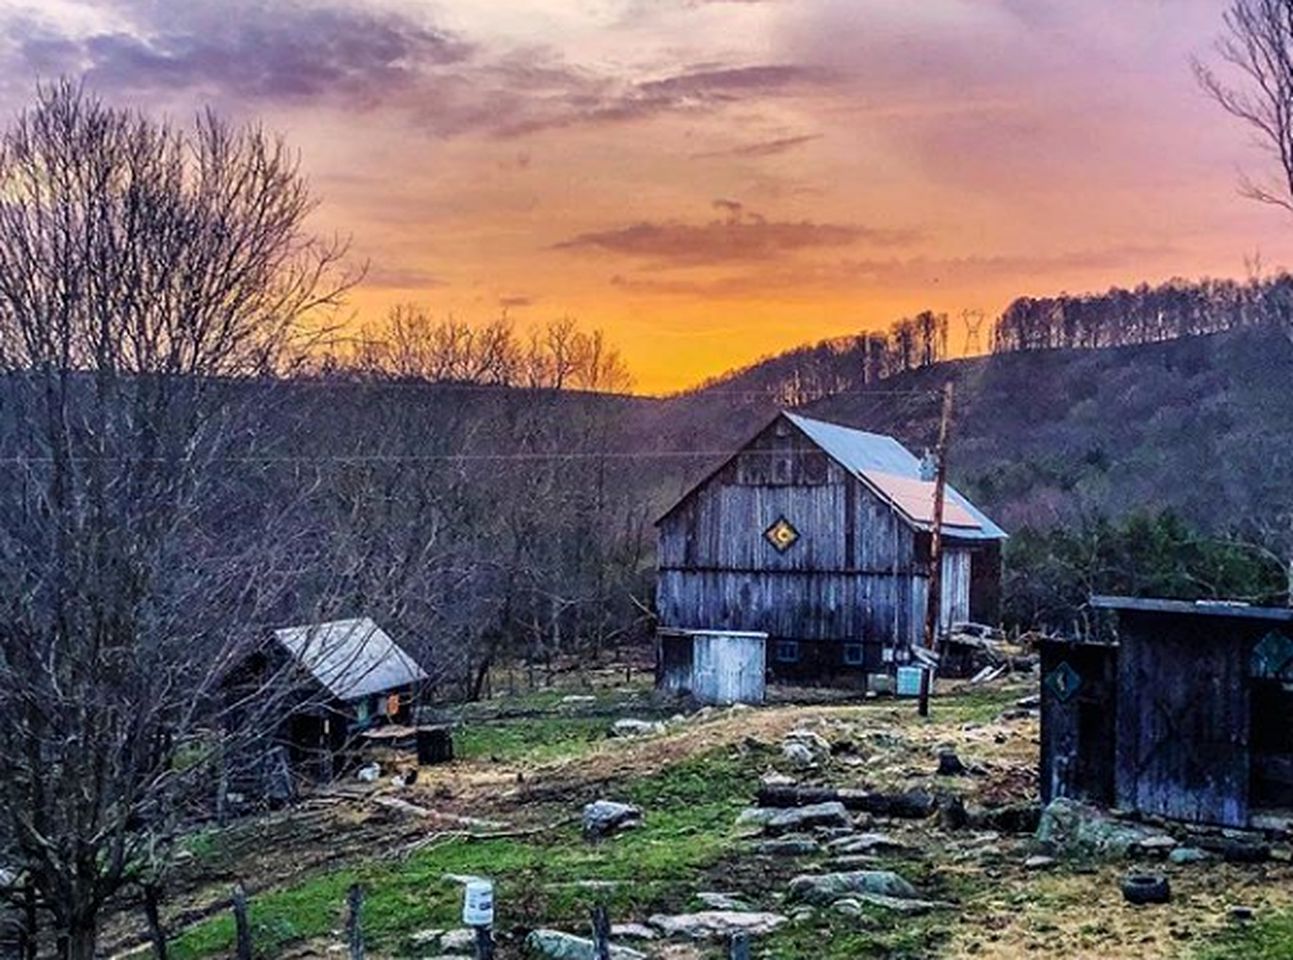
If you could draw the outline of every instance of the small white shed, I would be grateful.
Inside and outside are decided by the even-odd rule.
[[[735,703],[760,704],[765,700],[767,634],[763,632],[687,629],[660,630],[657,639],[657,688],[668,692],[688,694],[702,704],[727,705]]]

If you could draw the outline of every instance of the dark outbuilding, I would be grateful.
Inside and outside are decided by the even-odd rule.
[[[1185,821],[1244,827],[1260,816],[1293,814],[1293,610],[1255,607],[1237,604],[1094,596],[1092,606],[1116,613],[1115,640],[1104,643],[1044,642],[1042,652],[1042,722],[1041,789],[1044,802],[1062,796]]]

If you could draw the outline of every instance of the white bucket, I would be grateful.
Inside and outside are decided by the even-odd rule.
[[[492,881],[483,879],[475,879],[467,882],[465,886],[462,917],[464,925],[476,927],[491,926],[494,920],[494,898]]]

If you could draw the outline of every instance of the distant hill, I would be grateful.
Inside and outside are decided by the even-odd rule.
[[[940,386],[950,377],[957,386],[950,470],[955,481],[1007,527],[1053,526],[1084,512],[1119,516],[1137,508],[1170,508],[1208,530],[1247,524],[1274,527],[1293,503],[1293,342],[1277,327],[1253,327],[1124,348],[1036,350],[945,362],[892,376],[872,385],[841,381],[841,392],[801,407],[806,413],[897,436],[916,450],[935,441]],[[710,446],[725,450],[754,432],[777,408],[778,392],[767,389],[787,367],[785,358],[773,359],[687,396],[635,408],[633,416],[656,449]],[[681,471],[699,475],[704,463]]]

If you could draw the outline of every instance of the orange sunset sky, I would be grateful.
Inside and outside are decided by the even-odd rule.
[[[918,309],[999,311],[1011,298],[1201,275],[1243,276],[1245,258],[1259,252],[1268,268],[1287,264],[1293,218],[1237,196],[1239,174],[1266,175],[1271,163],[1244,129],[1198,92],[1188,58],[1208,54],[1227,4],[1218,0],[339,0],[312,2],[223,0],[3,1],[3,110],[18,110],[39,78],[73,74],[110,100],[184,118],[201,104],[281,130],[299,150],[321,203],[316,226],[352,235],[354,253],[373,265],[351,302],[359,322],[376,320],[394,303],[411,300],[465,320],[486,321],[505,308],[520,327],[566,314],[606,331],[622,351],[642,392],[668,391],[801,342],[877,328]]]

